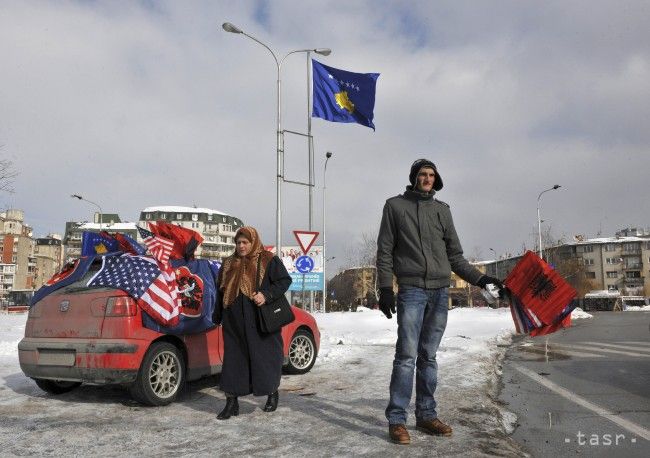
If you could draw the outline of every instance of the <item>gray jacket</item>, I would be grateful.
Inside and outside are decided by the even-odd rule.
[[[404,194],[388,199],[385,204],[377,243],[378,247],[377,256],[378,288],[392,287],[394,273],[397,278],[398,285],[410,285],[428,289],[432,288],[449,287],[452,270],[463,279],[474,285],[483,275],[463,257],[463,251],[454,226],[449,206],[445,203],[433,198],[433,193],[427,194],[415,191],[409,186]]]

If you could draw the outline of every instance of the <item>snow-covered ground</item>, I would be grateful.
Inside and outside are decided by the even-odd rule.
[[[322,314],[316,315],[322,334],[321,349],[316,365],[310,373],[299,376],[283,376],[280,392],[280,406],[277,412],[268,414],[260,410],[265,399],[249,397],[240,400],[240,415],[224,422],[216,421],[215,415],[224,403],[224,395],[215,388],[218,376],[191,383],[179,401],[167,407],[155,408],[144,407],[132,401],[127,391],[119,387],[84,386],[70,393],[58,396],[47,395],[20,372],[16,346],[23,333],[26,315],[0,315],[0,455],[126,455],[229,454],[290,456],[409,455],[445,456],[518,455],[520,451],[504,432],[517,420],[501,410],[494,400],[498,388],[501,358],[512,337],[514,326],[508,309],[475,308],[450,310],[447,329],[438,354],[439,380],[437,396],[440,417],[455,429],[452,438],[433,437],[415,431],[412,410],[409,419],[412,441],[409,447],[395,445],[387,441],[387,425],[384,416],[396,334],[396,319],[388,320],[378,311]]]

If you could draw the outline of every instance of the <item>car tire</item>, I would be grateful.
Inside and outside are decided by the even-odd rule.
[[[185,379],[185,367],[183,355],[177,347],[167,342],[155,342],[149,349],[144,357],[135,382],[130,387],[131,395],[138,401],[144,404],[154,406],[161,406],[170,404],[177,398],[182,389]]]
[[[36,378],[34,380],[37,386],[44,391],[48,393],[56,395],[66,393],[73,390],[81,385],[81,382],[65,381],[60,380],[40,379]]]
[[[288,362],[285,367],[285,371],[290,374],[303,374],[309,372],[315,363],[317,355],[316,344],[312,333],[304,329],[298,329],[292,338],[289,347]]]

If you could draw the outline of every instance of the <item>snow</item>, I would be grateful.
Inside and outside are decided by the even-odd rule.
[[[578,319],[593,318],[593,315],[583,311],[581,308],[577,307],[572,311],[571,315],[571,319]]]
[[[624,311],[650,311],[650,305],[647,305],[643,306],[626,306],[624,309]]]
[[[180,206],[155,206],[151,207],[148,207],[141,211],[144,213],[153,212],[185,213],[198,213],[220,215],[227,216],[227,214],[216,210],[205,208],[190,207]]]
[[[452,438],[435,438],[415,430],[412,400],[408,423],[412,441],[408,447],[394,445],[387,440],[387,424],[384,416],[397,329],[396,319],[387,320],[380,311],[365,309],[360,313],[345,312],[315,315],[322,333],[320,353],[316,365],[307,375],[283,376],[280,391],[280,404],[277,412],[270,414],[260,411],[265,399],[248,396],[240,399],[240,415],[224,422],[215,421],[215,415],[224,405],[225,396],[216,387],[218,376],[191,383],[180,399],[170,406],[158,408],[144,407],[131,400],[127,391],[120,387],[83,386],[70,393],[54,396],[46,394],[21,373],[16,346],[23,334],[26,315],[0,315],[0,444],[8,455],[124,455],[197,454],[202,456],[228,454],[276,456],[343,456],[358,455],[433,456],[520,455],[520,449],[503,431],[512,431],[517,419],[495,402],[499,382],[501,359],[515,332],[509,309],[458,308],[450,311],[447,328],[438,353],[439,379],[436,398],[440,417],[455,429]]]

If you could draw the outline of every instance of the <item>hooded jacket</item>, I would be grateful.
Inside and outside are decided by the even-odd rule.
[[[415,191],[412,186],[408,186],[403,194],[388,199],[385,204],[377,242],[378,247],[377,256],[378,288],[392,287],[394,274],[397,278],[398,285],[408,285],[430,289],[450,286],[451,271],[470,283],[475,284],[483,274],[472,266],[463,256],[463,251],[454,226],[449,205],[432,197],[436,192],[426,193]]]

